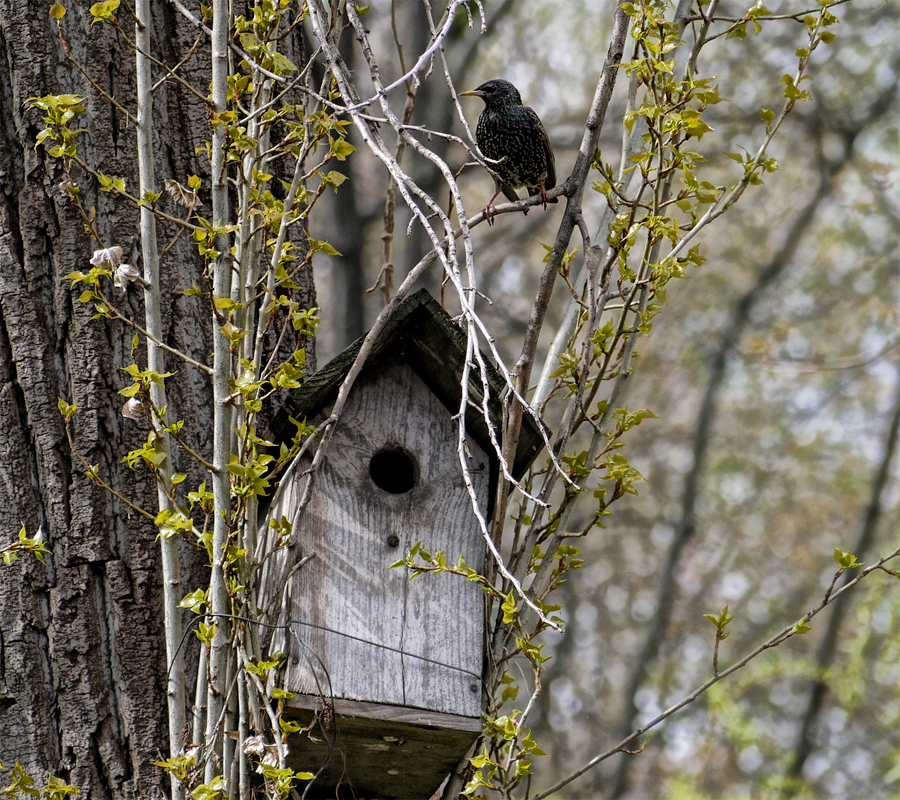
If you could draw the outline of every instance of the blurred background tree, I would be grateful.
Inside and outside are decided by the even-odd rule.
[[[835,43],[813,56],[812,101],[795,110],[769,152],[782,166],[700,239],[707,263],[670,288],[670,302],[642,345],[627,403],[658,414],[633,433],[626,452],[646,478],[638,496],[622,502],[603,534],[579,542],[587,565],[565,585],[567,636],[553,637],[534,737],[554,746],[535,766],[542,785],[563,777],[698,685],[710,672],[713,631],[702,615],[728,606],[736,618],[720,654],[738,656],[820,601],[834,573],[833,547],[851,551],[864,563],[896,547],[900,512],[896,442],[900,387],[898,84],[898,6],[878,1],[843,5]],[[762,657],[651,734],[642,756],[613,758],[561,791],[558,797],[847,797],[895,797],[900,776],[895,730],[900,713],[900,596],[890,575],[873,576],[778,653]],[[507,77],[543,118],[556,152],[558,174],[568,174],[608,36],[611,17],[605,4],[525,0],[487,3],[488,33],[463,37],[447,51],[457,87],[471,88],[492,77]],[[804,34],[801,24],[770,21],[759,36],[721,38],[709,48],[706,74],[718,75],[723,102],[707,118],[717,131],[697,146],[715,171],[734,170],[725,153],[755,148],[760,109],[778,103],[780,80]],[[325,359],[366,328],[382,305],[380,293],[361,294],[354,287],[375,285],[381,265],[384,200],[362,153],[351,165],[358,218],[339,213],[329,239],[356,242],[354,260],[336,259],[317,277],[322,304],[340,296],[346,316],[328,315],[318,346]],[[484,315],[505,357],[515,360],[556,216],[550,209],[478,229],[480,289],[494,302]],[[460,134],[448,97],[418,98],[412,122]],[[424,247],[399,209],[394,243],[398,276],[418,259]],[[626,85],[619,83],[601,143],[604,160],[618,161]],[[396,2],[399,41],[415,52],[422,29],[419,2]],[[481,170],[467,169],[461,179],[471,204],[490,196],[490,179]],[[552,330],[564,307],[566,288],[558,284],[544,330]],[[795,2],[766,3],[774,15],[797,12]],[[744,7],[728,2],[717,13],[739,19]],[[419,91],[448,92],[441,83],[425,81]],[[602,210],[603,196],[590,192],[584,203]],[[466,116],[473,125],[481,106],[474,100]]]

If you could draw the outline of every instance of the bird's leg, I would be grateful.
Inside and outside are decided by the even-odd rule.
[[[543,205],[543,209],[546,210],[547,206],[549,200],[548,195],[543,183],[543,178],[540,181],[540,189],[539,193],[538,193]]]
[[[482,210],[482,211],[489,226],[493,226],[493,219],[495,211],[493,203],[496,198],[502,189],[499,185],[493,196]]]

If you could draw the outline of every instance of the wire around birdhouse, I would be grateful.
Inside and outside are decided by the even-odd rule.
[[[309,623],[297,620],[289,620],[288,625],[299,625],[337,635],[360,643],[391,652],[465,674],[474,678],[484,687],[481,676],[469,670],[423,656],[411,653],[402,649],[364,639],[360,637],[313,623]]]
[[[273,624],[234,615],[220,614],[207,614],[206,617],[217,617],[231,619],[275,630],[287,631],[300,643],[313,652],[309,645],[303,642],[293,630],[291,626],[296,625],[314,629],[333,634],[373,647],[425,662],[467,675],[475,679],[485,688],[482,677],[470,670],[406,651],[402,649],[358,637],[348,633],[312,623],[292,619],[283,624]],[[189,624],[183,634],[178,649],[180,649],[194,624],[200,621],[199,616]],[[328,675],[327,669],[317,654],[316,658],[322,667],[324,674]],[[325,695],[321,693],[321,686],[319,695],[324,699]]]

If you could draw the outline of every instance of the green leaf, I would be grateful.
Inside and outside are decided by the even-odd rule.
[[[502,605],[503,615],[503,624],[509,624],[516,618],[518,611],[514,594],[511,589],[505,601]]]
[[[685,109],[681,114],[681,120],[687,133],[699,139],[706,133],[715,130],[700,118],[700,112],[694,109]]]
[[[220,800],[227,795],[227,784],[223,775],[219,775],[209,782],[201,785],[192,790],[190,794],[192,800]]]
[[[109,21],[112,17],[114,11],[120,6],[120,0],[107,0],[104,2],[96,3],[89,10],[93,17],[92,25],[101,21]]]
[[[863,566],[863,563],[857,561],[856,557],[848,551],[842,551],[838,548],[834,548],[834,555],[836,563],[843,569],[848,569],[857,568]]]
[[[17,797],[20,792],[30,796],[39,797],[40,793],[34,786],[34,780],[21,766],[18,760],[11,771],[12,785],[2,794],[12,797]]]
[[[116,191],[120,191],[124,192],[125,188],[125,179],[120,177],[113,176],[109,176],[102,174],[98,174],[97,177],[99,184],[100,182],[101,191],[107,192]]]
[[[756,5],[749,10],[746,15],[748,18],[752,19],[759,16],[769,16],[771,13],[762,2],[757,2]]]
[[[709,614],[704,614],[703,617],[716,627],[719,632],[724,631],[725,627],[734,619],[734,615],[730,615],[728,612],[728,606],[726,605],[719,615]],[[725,638],[723,635],[721,638]]]
[[[216,623],[209,625],[207,625],[201,621],[198,628],[194,631],[199,640],[209,646],[214,638],[216,631]]]
[[[66,8],[56,1],[49,11],[50,16],[56,20],[60,20],[66,13]]]
[[[723,100],[719,95],[719,88],[717,84],[711,88],[696,91],[696,98],[704,105],[710,105],[717,104]],[[706,81],[699,81],[698,86],[702,84],[706,85]]]
[[[117,393],[125,397],[136,397],[140,392],[143,386],[139,383],[133,383],[133,384],[121,390]]]
[[[45,796],[50,800],[59,800],[68,795],[75,795],[80,794],[80,789],[67,783],[62,779],[49,774],[47,784],[44,788]]]
[[[341,256],[342,254],[337,251],[332,245],[325,241],[318,241],[308,236],[310,247],[313,252],[321,252],[330,256]]]
[[[807,616],[804,616],[792,629],[792,633],[804,634],[812,630],[811,626],[806,625]]]
[[[201,589],[198,589],[186,595],[178,604],[180,608],[186,608],[191,610],[196,613],[203,613],[207,604],[208,606],[207,592]]]
[[[275,668],[279,665],[279,661],[263,661],[258,663],[260,664],[248,663],[246,666],[247,671],[260,676],[264,677],[268,671]]]
[[[343,161],[351,154],[355,151],[355,147],[344,139],[331,140],[330,149],[332,154],[338,161]]]
[[[347,176],[342,173],[333,170],[326,174],[328,175],[321,176],[323,184],[332,188],[335,193],[337,193],[339,187],[343,182],[347,180]]]
[[[237,309],[242,305],[238,302],[233,300],[228,296],[213,295],[213,300],[215,308],[222,311],[230,312]]]
[[[58,408],[62,415],[68,420],[72,418],[75,414],[77,409],[77,404],[70,404],[60,397],[58,400]]]
[[[292,733],[298,732],[302,727],[300,723],[286,720],[282,716],[279,720],[279,725],[283,734],[286,736]]]
[[[657,415],[650,411],[645,409],[640,409],[634,412],[629,412],[627,408],[621,409],[614,410],[614,418],[619,420],[622,431],[624,432],[640,424],[645,419],[658,419]]]

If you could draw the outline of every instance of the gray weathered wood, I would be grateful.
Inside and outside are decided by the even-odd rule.
[[[295,770],[316,772],[324,765],[324,769],[309,791],[309,798],[377,797],[381,799],[424,800],[429,799],[480,733],[481,720],[399,707],[338,700],[334,702],[334,716],[324,733],[318,722],[312,728],[311,735],[292,739],[288,765]],[[313,721],[316,700],[299,696],[289,702],[284,714],[308,727]],[[338,792],[338,783],[344,787]]]
[[[333,692],[335,697],[415,707],[472,717],[480,716],[483,633],[483,595],[476,585],[452,575],[424,576],[410,582],[406,569],[388,569],[417,540],[429,551],[444,550],[454,563],[462,554],[471,568],[483,569],[484,546],[464,483],[456,449],[457,428],[446,408],[398,355],[365,370],[356,385],[317,476],[311,502],[299,520],[300,556],[315,555],[293,579],[291,616],[295,632],[306,648],[294,644],[285,682],[289,689],[314,694]],[[394,495],[375,486],[369,471],[371,457],[384,447],[401,447],[415,458],[417,479],[411,491]],[[470,468],[483,514],[489,478],[488,456],[471,442]],[[301,494],[299,485],[284,487],[271,512],[292,518],[291,506]],[[315,659],[320,658],[328,677]]]

